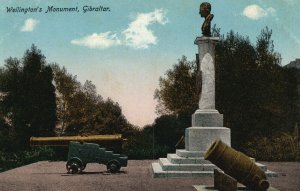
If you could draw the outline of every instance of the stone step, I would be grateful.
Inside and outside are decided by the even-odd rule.
[[[178,163],[172,163],[166,158],[160,158],[158,162],[162,167],[163,170],[172,171],[180,170],[187,171],[213,171],[213,170],[216,166],[213,164],[185,164],[181,163],[177,164]],[[267,166],[260,163],[256,163],[257,166],[267,173],[267,172],[272,176],[274,176],[276,173],[275,174],[267,169]]]
[[[164,171],[213,171],[214,168],[216,168],[216,166],[212,164],[174,164],[170,162],[167,158],[160,158],[159,161],[159,163]]]
[[[204,157],[183,157],[179,156],[176,154],[167,154],[167,158],[171,163],[176,164],[211,164],[211,162],[208,162],[210,161],[204,159]]]
[[[194,158],[199,157],[197,158],[201,157],[204,157],[205,151],[190,151],[183,149],[177,149],[176,152],[177,155],[181,157],[192,157]]]
[[[275,171],[266,170],[265,173],[267,177],[278,177],[278,173],[274,172]]]
[[[177,170],[173,169],[169,170],[163,170],[164,163],[166,160],[167,159],[163,159],[162,161],[152,163],[151,166],[152,173],[154,178],[165,178],[170,177],[168,178],[177,177],[212,177],[213,175],[213,170]],[[268,170],[266,170],[265,173],[267,177],[278,177],[278,173]],[[181,167],[181,163],[180,165],[176,164]],[[174,168],[172,167],[166,167],[169,168]]]
[[[262,169],[265,173],[267,170],[267,166],[260,163],[256,162],[256,164],[260,169],[261,167],[261,171]]]
[[[182,178],[187,177],[213,177],[213,171],[163,171],[161,165],[157,162],[153,163],[152,163],[150,168],[151,168],[153,176],[153,178],[174,178],[178,177]]]

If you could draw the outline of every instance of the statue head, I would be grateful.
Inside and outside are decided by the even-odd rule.
[[[205,18],[210,14],[211,10],[211,4],[207,2],[202,2],[204,3],[201,3],[199,11],[199,14],[202,15],[200,16]]]

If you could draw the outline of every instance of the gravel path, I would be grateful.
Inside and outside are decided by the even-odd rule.
[[[108,191],[112,190],[119,191],[129,191],[127,190],[137,191],[196,191],[192,185],[213,185],[213,179],[208,177],[206,178],[172,178],[161,179],[157,178],[153,179],[151,176],[150,165],[152,161],[148,160],[130,160],[127,168],[122,168],[120,173],[114,174],[106,173],[106,168],[104,165],[94,164],[88,164],[83,174],[71,175],[66,173],[65,162],[53,162],[43,161],[32,164],[1,173],[0,174],[0,191],[73,191]],[[279,177],[269,179],[272,186],[282,191],[300,191],[300,163],[278,163],[262,162],[263,164],[267,164],[269,169],[274,171],[279,172]]]

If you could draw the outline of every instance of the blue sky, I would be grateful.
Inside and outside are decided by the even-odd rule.
[[[153,99],[154,90],[158,87],[158,80],[182,55],[186,55],[190,61],[194,59],[197,48],[193,43],[196,37],[201,35],[200,30],[203,20],[198,14],[199,6],[202,1],[182,0],[165,1],[159,0],[146,1],[140,0],[83,0],[63,1],[53,0],[49,1],[31,0],[25,1],[1,0],[0,11],[0,66],[4,66],[4,60],[10,56],[21,58],[26,50],[34,43],[46,57],[48,63],[55,62],[66,67],[69,72],[77,76],[79,81],[91,80],[96,86],[99,94],[105,98],[109,97],[118,102],[128,120],[132,123],[141,126],[152,123],[156,116],[154,112],[156,103]],[[273,37],[275,48],[282,56],[282,66],[300,57],[300,15],[299,11],[300,0],[211,0],[212,12],[215,16],[212,23],[221,29],[221,33],[225,34],[231,30],[248,37],[254,43],[261,30],[266,26],[273,30]],[[78,7],[79,12],[59,12],[45,13],[48,6],[59,7]],[[7,7],[42,8],[42,12],[23,12],[7,13]],[[109,7],[109,11],[83,13],[83,6],[102,7]]]

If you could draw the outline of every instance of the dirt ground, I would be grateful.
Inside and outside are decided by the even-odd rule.
[[[88,164],[83,174],[70,175],[66,173],[65,162],[53,162],[43,161],[7,171],[0,174],[0,191],[84,191],[108,191],[112,190],[119,191],[126,191],[130,190],[135,191],[195,191],[195,189],[192,185],[213,185],[213,178],[209,177],[203,178],[167,178],[163,179],[159,178],[152,178],[150,168],[150,164],[154,161],[146,160],[139,160],[141,161],[130,160],[127,168],[122,168],[120,173],[114,174],[106,173],[106,168],[104,165],[94,164]],[[300,163],[290,162],[277,163],[267,162],[261,162],[267,165],[270,170],[278,172],[279,176],[275,178],[268,178],[272,186],[282,191],[300,191]]]

